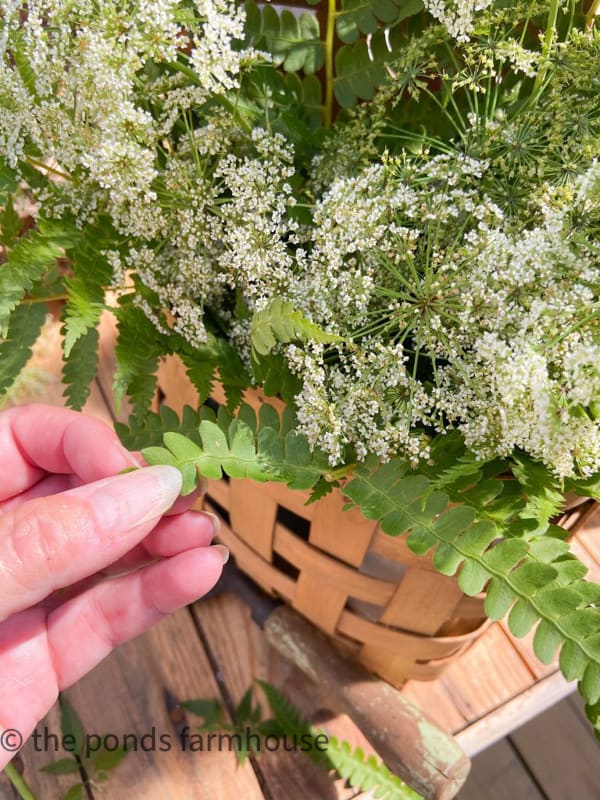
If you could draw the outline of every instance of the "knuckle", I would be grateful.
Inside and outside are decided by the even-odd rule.
[[[83,505],[66,498],[60,498],[32,500],[4,516],[0,521],[0,563],[24,588],[33,588],[43,574],[50,575],[63,571],[65,566],[77,559],[84,547],[89,544],[93,531],[92,521],[89,513]]]

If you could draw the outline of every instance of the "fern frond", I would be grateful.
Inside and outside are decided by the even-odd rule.
[[[123,297],[119,308],[115,310],[118,321],[118,338],[115,350],[117,366],[113,383],[117,408],[126,395],[133,405],[135,417],[144,417],[154,396],[157,380],[156,376],[159,358],[171,352],[169,337],[159,332],[153,325],[141,309],[132,304],[129,297]]]
[[[272,353],[267,357],[261,358],[254,351],[251,355],[252,372],[258,384],[261,385],[266,396],[271,397],[279,396],[289,407],[294,405],[296,395],[300,392],[302,385],[300,378],[292,373],[283,354],[277,353]]]
[[[266,308],[254,314],[252,321],[251,339],[254,350],[260,355],[268,355],[278,342],[287,343],[296,340],[307,339],[316,341],[320,343],[333,343],[342,341],[341,337],[325,332],[315,324],[304,317],[300,311],[295,311],[293,305],[279,297],[275,297]]]
[[[65,388],[64,395],[69,406],[76,410],[81,410],[89,397],[92,382],[96,375],[98,356],[99,333],[95,326],[91,328],[78,337],[70,350],[69,356],[63,363],[62,375]]]
[[[97,325],[104,307],[104,293],[112,277],[112,269],[103,253],[114,240],[114,233],[108,221],[101,219],[92,227],[86,228],[69,254],[71,270],[74,275],[66,281],[68,292],[68,300],[65,308],[64,323],[64,356],[68,358],[72,348],[80,336],[84,335],[91,328]]]
[[[135,417],[130,420],[128,425],[120,422],[114,423],[115,430],[123,445],[128,449],[136,451],[149,447],[160,447],[163,442],[163,437],[166,432],[176,432],[188,438],[197,444],[201,443],[198,429],[202,416],[201,412],[198,412],[186,405],[183,410],[181,420],[175,412],[167,406],[160,406],[160,413],[148,412],[144,417]]]
[[[198,426],[200,441],[199,445],[177,432],[167,432],[163,438],[165,447],[147,447],[141,453],[149,464],[170,464],[180,469],[184,480],[183,494],[189,494],[195,487],[199,475],[212,479],[222,478],[223,472],[232,478],[249,478],[260,482],[273,481],[285,482],[293,489],[310,489],[317,483],[328,466],[326,457],[318,451],[312,452],[305,438],[281,420],[276,410],[267,404],[262,405],[258,421],[252,408],[245,404],[240,408],[239,417],[233,418],[222,406],[217,420],[203,419]]]
[[[279,730],[283,736],[303,736],[312,738],[313,745],[305,751],[314,762],[332,768],[354,788],[364,791],[371,791],[373,797],[383,800],[422,800],[421,796],[390,772],[385,765],[373,756],[366,758],[360,747],[354,748],[346,741],[342,741],[311,725],[303,718],[300,711],[273,685],[261,680],[256,680],[264,692]],[[317,736],[320,743],[325,739],[327,743],[324,749],[316,745]]]
[[[37,230],[31,231],[17,241],[12,248],[8,249],[6,263],[0,266],[0,336],[6,336],[8,331],[10,316],[25,295],[55,263],[64,253],[65,248],[71,247],[79,234],[66,223],[40,220]]]
[[[256,681],[263,691],[276,721],[280,729],[285,735],[290,736],[297,734],[308,733],[311,731],[311,727],[303,717],[297,708],[274,686],[268,682],[257,679]]]
[[[543,663],[549,663],[561,645],[560,667],[567,680],[578,679],[580,690],[590,709],[600,700],[600,587],[584,580],[587,568],[568,552],[565,543],[547,536],[535,538],[510,538],[505,527],[518,506],[508,494],[505,514],[498,513],[498,520],[478,507],[466,504],[463,493],[463,505],[453,506],[449,494],[431,489],[431,479],[423,474],[411,474],[405,460],[397,459],[383,466],[374,459],[359,466],[344,492],[369,519],[377,520],[384,531],[391,535],[407,535],[407,545],[419,555],[434,549],[433,564],[441,574],[452,575],[460,569],[457,582],[467,595],[476,595],[487,586],[486,613],[493,619],[500,619],[508,613],[508,625],[515,636],[523,636],[537,625],[533,649]],[[600,732],[600,717],[596,716],[595,727]],[[493,502],[497,505],[503,501],[497,497]]]
[[[326,756],[340,776],[348,781],[352,787],[366,792],[370,792],[372,797],[381,800],[422,800],[422,796],[413,790],[398,777],[392,774],[387,767],[373,756],[366,757],[363,751],[360,747],[353,748],[347,741],[340,741],[334,736],[328,736],[328,741],[326,749]],[[322,732],[316,731],[317,735]]]
[[[11,316],[6,337],[0,340],[0,393],[4,393],[12,384],[31,356],[32,348],[38,337],[45,322],[47,311],[43,304],[32,304],[26,303],[17,307]]]
[[[246,0],[246,30],[249,43],[262,50],[270,53],[276,66],[282,66],[286,72],[297,72],[301,70],[307,75],[316,73],[323,65],[325,57],[325,48],[321,39],[318,19],[310,13],[303,13],[297,16],[287,9],[279,11],[270,5],[259,8],[253,0]]]

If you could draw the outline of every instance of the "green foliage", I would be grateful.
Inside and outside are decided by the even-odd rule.
[[[61,758],[42,767],[41,771],[54,775],[74,775],[78,773],[85,778],[69,787],[61,800],[83,800],[87,795],[86,787],[91,784],[97,784],[107,780],[110,772],[117,768],[127,754],[127,750],[121,746],[109,749],[97,741],[97,733],[88,739],[81,720],[65,695],[60,695],[60,701],[62,741],[73,755]],[[100,737],[103,743],[108,740],[104,737]]]
[[[104,306],[105,287],[109,284],[112,276],[112,269],[103,251],[109,249],[114,238],[114,231],[107,219],[101,218],[94,227],[86,227],[68,253],[72,276],[64,281],[67,299],[63,312],[63,381],[66,387],[64,395],[70,407],[81,411],[89,395],[91,384],[97,372],[99,334],[97,328]]]
[[[342,341],[341,337],[326,332],[304,317],[300,311],[296,311],[291,303],[285,301],[280,297],[275,297],[265,309],[255,313],[252,319],[252,346],[259,356],[268,355],[278,342],[285,343],[301,339],[309,339],[321,343],[333,343]]]
[[[117,364],[113,385],[118,408],[126,395],[132,403],[134,416],[142,417],[152,402],[157,382],[156,373],[160,356],[170,353],[169,338],[156,329],[141,309],[131,303],[132,296],[128,295],[121,298],[119,307],[115,311],[118,321],[118,338],[115,351]]]
[[[198,429],[203,412],[198,412],[186,405],[183,410],[181,420],[174,411],[164,404],[160,409],[159,413],[149,412],[142,417],[132,418],[129,422],[129,426],[119,422],[115,422],[115,429],[125,447],[136,451],[148,447],[157,447],[163,444],[163,437],[166,432],[176,432],[188,438],[197,444],[201,442]]]
[[[366,757],[361,747],[353,748],[348,742],[340,741],[334,736],[328,737],[327,758],[341,777],[348,781],[351,786],[365,792],[370,792],[372,797],[384,800],[418,800],[422,797],[405,784],[399,777],[392,774],[383,763],[379,762],[375,756]]]
[[[13,383],[31,356],[32,348],[39,335],[46,318],[46,308],[44,304],[27,303],[18,307],[11,316],[5,338],[0,338],[0,394],[4,393]]]
[[[382,25],[389,26],[396,26],[405,19],[424,10],[423,0],[342,0],[340,9],[336,15],[336,31],[340,40],[346,44],[352,44],[362,35],[367,35],[376,33]]]
[[[307,75],[314,74],[324,65],[325,49],[321,39],[318,19],[312,14],[306,12],[298,16],[288,9],[277,10],[269,4],[259,8],[253,0],[247,0],[245,5],[247,16],[246,29],[248,41],[261,50],[268,52],[272,55],[274,64],[281,66],[287,72],[303,71]]]
[[[259,9],[253,0],[247,0],[246,42],[270,54],[275,65],[282,67],[285,72],[310,77],[331,61],[331,68],[327,68],[327,80],[333,83],[336,99],[343,108],[350,108],[360,100],[370,100],[387,75],[385,64],[393,58],[405,42],[400,26],[404,21],[421,13],[425,9],[422,0],[341,0],[333,14],[332,20],[339,43],[329,52],[325,40],[325,31],[321,30],[317,16],[306,12],[297,17],[288,9],[276,10],[270,3]],[[321,116],[322,90],[318,82],[312,81],[307,88],[311,93],[311,103]],[[298,107],[303,108],[307,99],[306,93]],[[310,5],[318,5],[320,0],[316,0]]]
[[[320,452],[311,452],[305,438],[295,431],[292,413],[287,410],[282,419],[271,405],[265,404],[261,407],[258,419],[250,406],[242,404],[238,417],[233,417],[222,406],[216,419],[206,408],[198,427],[200,442],[188,438],[177,431],[169,431],[163,435],[164,447],[151,446],[143,449],[142,455],[149,464],[171,464],[181,470],[183,477],[183,493],[187,494],[194,490],[199,475],[212,479],[219,479],[224,473],[232,478],[250,478],[257,481],[282,481],[295,489],[311,489],[327,469],[327,460]]]
[[[268,357],[260,357],[255,351],[251,353],[252,371],[256,380],[262,387],[268,397],[278,396],[289,406],[293,406],[295,397],[302,388],[302,384],[298,376],[294,375],[290,370],[286,360],[281,353],[270,353]]]
[[[62,376],[65,387],[64,395],[69,406],[76,410],[81,410],[89,397],[92,382],[96,374],[97,368],[99,336],[97,328],[92,327],[77,338],[63,364]]]
[[[182,703],[183,707],[204,718],[197,731],[227,730],[239,735],[238,739],[233,738],[239,763],[244,763],[248,753],[245,749],[246,738],[243,734],[253,727],[261,734],[289,740],[296,743],[296,747],[319,765],[329,770],[334,770],[355,789],[370,793],[379,800],[422,800],[421,796],[388,770],[386,766],[372,755],[367,758],[360,747],[353,748],[349,742],[342,741],[313,726],[304,719],[301,713],[273,684],[257,679],[274,717],[264,720],[261,707],[253,701],[252,686],[247,690],[233,713],[233,724],[226,723],[224,709],[217,699],[197,699]],[[252,741],[253,752],[259,756],[261,749]]]
[[[23,298],[64,253],[64,249],[71,246],[77,237],[77,232],[66,223],[45,221],[40,220],[37,230],[29,231],[7,251],[7,261],[0,270],[0,336],[6,337],[9,326],[10,316]]]
[[[422,554],[434,550],[434,565],[441,574],[452,575],[458,572],[459,587],[468,595],[475,595],[487,587],[486,612],[491,619],[500,619],[508,613],[508,625],[515,636],[524,636],[537,624],[533,648],[543,664],[551,662],[557,648],[561,647],[560,667],[568,680],[578,679],[580,690],[588,705],[590,715],[600,699],[600,609],[600,587],[584,580],[587,569],[571,554],[563,541],[553,537],[554,528],[540,534],[538,518],[527,519],[547,498],[546,484],[540,481],[536,498],[534,480],[522,487],[516,481],[506,480],[487,493],[482,488],[481,475],[473,472],[474,464],[453,465],[454,455],[450,446],[450,460],[445,463],[442,449],[437,450],[438,461],[418,474],[411,473],[405,460],[396,459],[382,466],[374,458],[358,467],[353,478],[344,491],[368,519],[378,520],[383,530],[390,535],[407,535],[407,543],[415,553]],[[473,488],[460,488],[460,471]],[[596,730],[600,734],[600,715],[592,717]],[[438,490],[441,482],[445,491]]]

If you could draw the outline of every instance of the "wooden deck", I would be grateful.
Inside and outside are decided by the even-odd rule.
[[[154,734],[159,745],[161,733],[172,746],[168,752],[131,752],[106,782],[90,787],[87,798],[163,800],[260,800],[290,800],[302,797],[329,800],[359,797],[297,753],[266,753],[238,768],[234,754],[225,750],[196,753],[182,751],[165,699],[165,691],[174,699],[219,698],[230,714],[254,679],[262,678],[278,686],[309,717],[328,718],[328,729],[364,746],[364,739],[350,720],[328,712],[328,698],[293,666],[269,648],[259,628],[251,621],[249,611],[237,597],[226,594],[181,610],[138,639],[123,646],[66,694],[91,734]],[[469,755],[475,755],[471,777],[459,796],[460,800],[596,800],[600,797],[600,749],[585,722],[582,707],[555,667],[541,667],[533,657],[529,639],[514,641],[503,625],[497,624],[438,680],[428,683],[409,682],[402,691],[414,702],[427,711],[441,727],[453,733]],[[74,781],[73,776],[53,776],[39,771],[39,767],[66,754],[38,752],[30,740],[17,761],[39,800],[58,800]],[[57,363],[58,329],[54,326],[38,349],[36,364],[48,373],[44,402],[62,403]],[[600,580],[600,520],[596,517],[577,538],[575,549],[590,565],[593,576]],[[110,421],[112,413],[109,401],[110,347],[104,354],[105,379],[96,383],[85,411]],[[58,711],[54,708],[37,729],[58,732]],[[7,781],[0,775],[0,798],[17,798]],[[197,722],[191,714],[187,722],[192,726]]]

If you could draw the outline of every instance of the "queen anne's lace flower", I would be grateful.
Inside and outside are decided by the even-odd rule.
[[[424,4],[428,11],[444,25],[452,36],[459,40],[468,38],[474,27],[474,22],[477,12],[485,10],[492,4],[493,0],[424,0]]]

